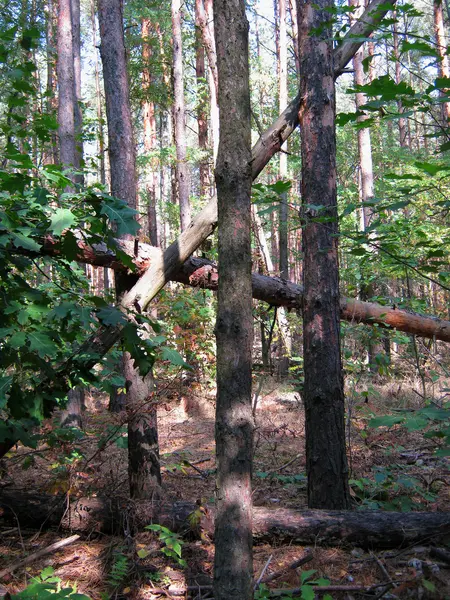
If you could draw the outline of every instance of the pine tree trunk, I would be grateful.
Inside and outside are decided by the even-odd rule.
[[[228,600],[232,598],[247,600],[253,599],[252,538],[252,503],[251,486],[253,447],[253,421],[251,387],[253,327],[251,279],[251,137],[248,47],[248,26],[244,0],[214,0],[214,10],[219,80],[220,140],[216,171],[219,226],[219,253],[220,275],[216,329],[217,351],[216,457],[217,467],[214,584],[214,600]]]
[[[105,185],[106,181],[105,170],[105,158],[104,135],[103,121],[102,100],[99,64],[97,50],[97,38],[95,14],[95,0],[91,0],[90,6],[90,10],[92,33],[92,40],[94,51],[94,64],[95,80],[96,100],[97,126],[97,137],[99,161],[99,178],[102,185]]]
[[[333,0],[298,0],[301,79],[300,96],[302,100],[300,111],[302,169],[303,264],[304,294],[303,316],[304,336],[304,398],[306,421],[306,453],[308,484],[308,506],[314,508],[347,509],[350,505],[345,437],[343,378],[340,351],[338,239],[336,176],[335,100],[331,23],[330,11],[333,7]],[[327,223],[314,221],[316,217],[327,217]]]
[[[62,412],[60,421],[61,427],[66,428],[74,427],[82,429],[83,425],[82,420],[82,412],[85,408],[85,392],[83,388],[79,386],[71,389],[68,394],[68,401],[66,407]]]
[[[57,20],[55,6],[56,0],[48,0],[46,15],[46,42],[47,64],[47,77],[46,92],[47,96],[46,105],[46,111],[50,114],[57,109],[56,76],[55,50],[57,43],[55,36],[56,24]],[[58,152],[57,135],[52,130],[51,135],[51,141],[50,146],[47,150],[47,155],[44,159],[44,164],[58,164]]]
[[[81,43],[80,20],[80,0],[71,0],[72,30],[72,34],[74,73],[74,117],[75,139],[75,159],[74,166],[77,171],[81,169],[83,162],[83,134],[82,125],[83,127],[81,104],[82,97],[81,90]],[[84,177],[82,173],[77,173],[75,179],[76,183],[83,185],[84,181]]]
[[[447,41],[445,31],[442,4],[442,0],[433,0],[434,28],[436,41],[437,51],[439,55],[438,68],[439,77],[449,79],[450,75],[449,62],[447,52]],[[448,127],[450,116],[450,103],[445,101],[442,105],[442,119],[444,127]],[[441,96],[448,95],[448,89],[439,91]]]
[[[370,224],[372,213],[369,202],[374,198],[374,181],[371,138],[371,132],[369,127],[358,128],[359,180],[359,197],[361,205],[360,220],[360,231],[365,232]],[[364,45],[353,56],[354,86],[363,86],[365,82],[363,62],[364,58]],[[372,372],[377,372],[376,356],[383,351],[380,345],[370,339],[367,347],[369,367]],[[369,300],[375,293],[374,286],[362,277],[360,285],[360,300]],[[362,107],[367,103],[367,96],[362,92],[356,92],[355,97],[356,110],[362,113]],[[350,6],[356,7],[352,15],[352,22],[357,20],[362,16],[363,8],[357,0],[350,0]],[[367,120],[367,115],[363,114],[358,119],[358,123]]]
[[[205,46],[208,59],[208,79],[209,87],[211,128],[214,164],[217,162],[217,154],[219,150],[219,100],[218,96],[219,92],[219,84],[217,78],[217,64],[216,45],[214,33],[214,25],[213,0],[204,0],[205,12],[206,18],[204,22],[206,26],[202,27],[203,42]],[[216,191],[213,189],[211,195]]]
[[[397,86],[401,81],[401,67],[399,53],[398,28],[397,16],[394,10],[394,17],[395,21],[393,25],[393,48],[395,63],[395,79]],[[399,133],[399,141],[400,147],[407,147],[407,132],[406,121],[404,117],[400,117],[398,121]],[[401,99],[397,103],[399,113],[402,114],[404,111],[403,105]]]
[[[195,5],[195,23],[196,61],[197,99],[198,144],[202,155],[199,163],[200,179],[200,197],[203,198],[207,196],[209,185],[208,144],[208,129],[207,114],[206,110],[207,106],[207,89],[205,75],[205,51],[203,46],[200,19],[200,14],[203,9],[203,0],[196,0]]]
[[[280,112],[284,110],[288,104],[287,69],[287,36],[286,13],[286,0],[279,0],[279,51],[278,55],[279,61],[279,106]],[[280,277],[287,280],[289,279],[288,241],[288,197],[287,192],[283,192],[280,199],[279,220],[279,267]],[[288,322],[284,313],[280,333],[278,373],[279,380],[287,377],[289,370],[289,363],[292,345]],[[279,159],[279,179],[284,180],[288,178],[287,149],[287,141],[281,148]]]
[[[136,183],[135,150],[133,136],[123,29],[123,21],[121,0],[99,0],[99,18],[108,128],[110,162],[111,166],[111,190],[113,195],[127,201],[130,207],[136,208]],[[153,387],[152,373],[143,378],[134,366],[134,361],[126,351],[123,357],[123,371],[126,381],[126,408],[128,415],[128,446],[129,458],[128,471],[131,497],[150,498],[158,491],[157,486],[161,479],[157,446],[158,440],[157,430],[156,407],[153,403],[147,403]],[[116,278],[116,292],[119,299],[124,294],[130,285],[128,276],[119,274]]]
[[[186,113],[184,95],[183,68],[182,43],[181,12],[181,0],[172,0],[172,22],[173,44],[173,76],[174,98],[174,129],[176,152],[176,173],[178,197],[180,212],[180,221],[181,231],[185,231],[188,227],[191,221],[190,194],[190,175],[187,160]]]
[[[59,133],[60,161],[65,168],[73,168],[76,162],[75,155],[75,123],[74,119],[75,105],[75,94],[73,40],[71,8],[71,0],[59,0],[57,40],[58,54],[57,70],[58,78],[58,115]]]
[[[151,28],[151,22],[147,17],[142,20],[142,41],[143,74],[142,72],[144,94],[143,111],[144,151],[148,155],[155,151],[157,142],[155,106],[153,101],[148,97],[151,92],[151,76],[150,69],[151,49],[149,43],[149,39]],[[156,209],[157,193],[157,179],[156,162],[154,157],[148,160],[146,167],[147,177],[146,190],[148,226],[149,239],[152,245],[159,246],[157,215]]]

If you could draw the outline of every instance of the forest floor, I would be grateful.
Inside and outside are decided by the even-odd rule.
[[[76,584],[78,592],[97,598],[210,598],[214,547],[210,539],[187,541],[173,538],[171,543],[180,542],[185,565],[164,555],[164,546],[153,531],[137,534],[131,546],[127,539],[97,534],[79,539],[67,547],[6,574],[0,580],[0,593],[15,593],[43,571],[67,585]],[[408,385],[380,384],[370,385],[368,394],[347,395],[351,410],[347,425],[351,475],[351,493],[357,507],[395,510],[449,511],[448,459],[435,457],[434,447],[421,431],[408,431],[398,427],[371,429],[368,425],[371,416],[385,414],[391,407],[411,409],[420,407],[421,399]],[[450,598],[450,564],[429,557],[431,540],[424,540],[423,545],[375,553],[351,546],[308,548],[278,543],[254,546],[255,581],[285,568],[285,574],[269,584],[271,588],[297,588],[322,578],[329,580],[329,598]],[[85,436],[73,443],[56,443],[52,448],[45,444],[35,450],[20,447],[4,460],[0,486],[10,489],[76,496],[127,496],[127,453],[124,435],[125,415],[108,413],[106,397],[95,395],[88,399],[84,420]],[[214,501],[214,390],[191,384],[189,390],[167,384],[159,397],[158,421],[164,492],[167,497],[205,504]],[[299,396],[290,385],[281,386],[268,377],[257,398],[253,497],[255,506],[306,508],[306,488],[304,442],[305,428],[303,407]],[[30,531],[2,523],[0,518],[0,572],[16,561],[62,538],[62,531]],[[312,552],[312,560],[299,569],[287,567],[307,553]],[[313,589],[303,589],[304,598],[314,598]],[[50,432],[54,424],[48,421],[43,429]],[[259,598],[267,597],[262,588]],[[382,583],[388,586],[372,588]],[[448,381],[441,388],[448,389]]]

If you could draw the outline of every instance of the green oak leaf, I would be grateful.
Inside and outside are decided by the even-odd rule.
[[[50,226],[47,228],[56,236],[60,236],[64,230],[69,229],[77,222],[77,218],[73,214],[71,210],[62,208],[57,208],[53,213],[50,218]]]

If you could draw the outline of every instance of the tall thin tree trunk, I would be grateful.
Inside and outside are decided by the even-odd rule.
[[[279,51],[278,55],[279,63],[279,108],[280,112],[284,110],[288,103],[287,70],[287,35],[286,12],[286,0],[279,0]],[[289,276],[288,241],[288,197],[287,192],[283,192],[280,199],[279,218],[279,271],[282,278],[287,280]],[[280,335],[278,373],[280,379],[287,376],[289,371],[289,359],[291,352],[291,338],[288,323],[286,318],[286,314],[279,320],[280,328]],[[280,179],[284,180],[288,177],[287,150],[287,141],[281,148],[279,159],[279,175]]]
[[[251,488],[253,441],[253,422],[251,395],[253,325],[251,291],[251,136],[248,50],[248,24],[245,14],[245,0],[214,0],[214,9],[219,78],[220,141],[216,172],[216,181],[218,197],[220,279],[216,328],[217,354],[216,454],[217,458],[217,481],[215,535],[214,594],[215,600],[250,600],[253,596],[252,541],[252,501]]]
[[[151,78],[150,67],[151,49],[149,43],[149,39],[151,27],[150,19],[144,18],[142,21],[142,34],[143,44],[142,48],[143,66],[143,71],[142,75],[144,92],[146,95],[143,102],[143,115],[144,147],[145,153],[149,156],[156,148],[157,139],[156,130],[155,103],[148,97],[151,89]],[[159,246],[158,235],[158,228],[156,207],[157,195],[157,179],[156,162],[153,156],[146,166],[147,180],[146,187],[148,228],[150,241],[153,246]]]
[[[136,188],[135,150],[133,136],[123,28],[122,0],[98,0],[101,47],[101,54],[103,66],[111,171],[111,191],[114,196],[126,200],[131,208],[135,208],[137,203]],[[128,469],[131,498],[150,498],[157,494],[161,479],[159,459],[156,408],[152,401],[153,383],[151,372],[143,379],[129,353],[125,352],[123,356],[123,371],[126,381],[126,408],[128,415]],[[119,297],[129,288],[128,275],[116,275],[116,292]]]
[[[183,73],[182,37],[181,20],[181,0],[172,0],[172,22],[173,44],[173,75],[174,97],[174,111],[176,158],[176,173],[178,196],[180,211],[180,221],[181,231],[185,231],[191,222],[190,193],[190,175],[187,160],[186,113],[185,107]]]
[[[300,68],[299,58],[298,37],[298,26],[297,7],[296,0],[289,0],[289,8],[291,16],[292,30],[293,49],[294,53],[295,63],[297,78],[299,78]]]
[[[374,196],[374,180],[372,155],[371,136],[370,127],[359,128],[357,133],[358,139],[359,167],[359,197],[361,205],[360,212],[360,231],[365,232],[370,223],[372,213],[370,209],[370,202]],[[355,54],[353,58],[354,82],[356,86],[363,86],[365,82],[363,63],[364,57],[364,45]],[[374,288],[362,276],[360,286],[360,296],[362,300],[367,300],[374,295]],[[372,371],[377,370],[375,362],[375,356],[381,350],[369,339],[368,348],[368,361]],[[361,17],[364,7],[360,5],[358,0],[350,0],[350,6],[354,6],[355,10],[352,14],[352,21],[355,22]],[[362,112],[362,107],[367,103],[367,96],[362,92],[355,93],[355,102],[357,111]],[[358,119],[359,123],[368,119],[367,115],[363,114]]]
[[[197,90],[197,108],[198,140],[199,148],[202,153],[199,165],[200,177],[200,197],[205,197],[209,186],[209,169],[207,152],[208,148],[208,129],[207,114],[206,110],[207,106],[207,100],[205,72],[205,52],[202,39],[201,24],[200,14],[203,9],[203,0],[196,0],[195,5],[195,18],[196,68]]]
[[[447,52],[447,41],[445,31],[442,4],[442,0],[433,0],[434,27],[437,49],[440,59],[438,63],[438,67],[439,77],[448,79],[450,76],[449,62]],[[450,103],[445,101],[442,105],[442,118],[444,127],[448,127],[450,116]],[[441,96],[448,94],[448,89],[440,92]]]
[[[105,155],[104,132],[103,121],[102,98],[100,79],[100,73],[97,49],[97,37],[95,13],[95,0],[91,0],[90,7],[91,15],[92,37],[95,58],[94,59],[95,84],[96,96],[97,130],[98,151],[99,157],[99,171],[100,181],[104,186],[106,182],[105,171]]]
[[[71,7],[71,0],[59,0],[58,21],[58,59],[57,63],[58,85],[58,115],[59,133],[60,161],[65,168],[73,168],[75,164],[75,124],[74,119],[75,95],[73,41]]]
[[[56,63],[55,59],[57,42],[55,34],[57,20],[55,4],[55,0],[48,0],[46,16],[46,42],[47,64],[47,77],[46,94],[47,92],[46,108],[47,112],[51,113],[57,109],[56,77]],[[57,164],[58,162],[58,151],[57,136],[55,132],[51,132],[51,143],[43,162]]]
[[[81,91],[81,43],[80,20],[80,0],[71,0],[72,29],[73,49],[74,79],[74,115],[75,137],[75,159],[74,166],[77,171],[81,169],[83,161],[82,114],[81,105],[82,96]],[[78,184],[83,185],[84,177],[82,173],[77,173],[76,180]]]
[[[279,105],[280,112],[284,110],[288,104],[287,83],[287,38],[286,15],[286,0],[279,0]],[[288,279],[288,209],[287,194],[286,192],[282,194],[280,206],[279,249],[279,264],[280,276],[285,279]],[[287,148],[287,142],[281,148],[279,159],[279,175],[280,179],[286,179],[288,173],[287,156],[286,152]]]
[[[333,66],[331,11],[334,5],[332,0],[298,0],[300,65],[301,69],[300,96],[302,100],[299,116],[301,130],[303,249],[304,254],[303,269],[304,291],[303,317],[304,335],[304,399],[306,418],[306,453],[308,484],[308,506],[319,508],[347,509],[350,505],[345,437],[343,380],[340,349],[338,240],[336,172],[335,97]],[[321,222],[323,217],[328,218],[326,223]]]
[[[211,134],[213,145],[213,154],[214,164],[216,164],[219,139],[219,124],[218,91],[217,60],[213,22],[214,24],[213,5],[213,0],[196,0],[196,19],[202,35],[203,44],[205,48],[208,61],[208,77],[210,101]]]
[[[395,79],[397,86],[401,81],[401,68],[399,56],[398,26],[396,15],[396,12],[394,11],[393,38],[393,47],[395,63]],[[404,117],[400,117],[398,121],[399,133],[399,141],[400,147],[407,147],[407,132],[406,121]],[[398,111],[401,115],[404,111],[403,105],[400,99],[397,103],[398,107]]]

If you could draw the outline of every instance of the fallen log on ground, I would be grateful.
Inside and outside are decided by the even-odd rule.
[[[388,548],[406,546],[425,541],[437,541],[450,535],[450,513],[405,513],[374,511],[329,511],[255,507],[253,513],[253,533],[255,543],[277,542],[282,543],[339,545],[345,543],[354,544],[366,548]],[[192,503],[178,501],[157,506],[151,502],[135,502],[121,498],[72,498],[68,504],[67,496],[33,495],[14,490],[3,490],[0,495],[0,511],[7,522],[30,528],[55,527],[65,530],[84,532],[120,533],[126,524],[128,528],[131,522],[137,530],[156,521],[174,531],[197,534],[201,531],[213,536],[213,507],[200,507]]]

